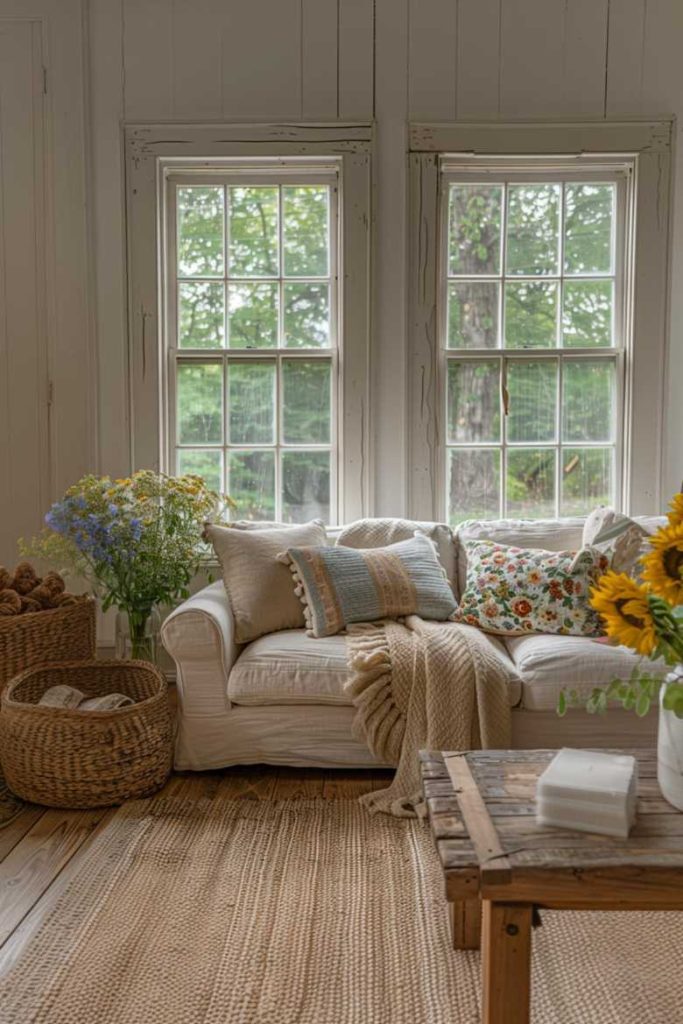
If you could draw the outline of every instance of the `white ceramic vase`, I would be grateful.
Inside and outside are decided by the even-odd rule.
[[[683,719],[678,718],[674,712],[664,708],[663,702],[666,685],[661,687],[658,735],[658,781],[662,794],[666,800],[679,810],[683,811]],[[683,666],[678,666],[666,677],[666,682],[683,682]]]

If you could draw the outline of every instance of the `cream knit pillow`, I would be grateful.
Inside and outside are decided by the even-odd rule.
[[[265,634],[287,629],[303,628],[305,624],[303,606],[295,594],[289,568],[277,560],[277,555],[288,547],[319,546],[326,544],[326,535],[323,522],[316,520],[306,524],[268,529],[245,530],[211,524],[205,525],[205,535],[212,545],[219,561],[235,625],[235,643],[245,644]]]

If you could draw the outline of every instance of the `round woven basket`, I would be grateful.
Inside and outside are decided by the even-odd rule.
[[[95,658],[95,600],[84,595],[72,604],[53,609],[13,616],[0,617],[0,691],[17,673],[39,664]]]
[[[44,664],[24,671],[10,682],[2,697],[0,713],[0,755],[7,784],[16,795],[31,802],[53,807],[88,808],[112,805],[153,793],[163,785],[170,773],[172,758],[172,718],[166,682],[158,670],[144,661],[89,661]],[[56,708],[37,704],[46,689],[59,684],[70,685],[91,698],[115,692],[129,695],[136,703],[115,710],[97,711]]]

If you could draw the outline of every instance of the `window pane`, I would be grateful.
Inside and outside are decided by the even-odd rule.
[[[259,361],[247,362],[230,362],[228,371],[230,444],[266,444],[275,442],[275,393],[276,367],[274,362]]]
[[[206,276],[220,276],[223,272],[223,239],[224,193],[222,187],[196,186],[184,186],[177,189],[177,229],[178,273],[179,277]]]
[[[453,449],[448,452],[449,468],[449,522],[454,525],[467,518],[488,519],[498,518],[500,514],[500,452],[496,449],[467,450]]]
[[[556,346],[557,326],[558,288],[557,283],[541,282],[507,282],[505,288],[505,345],[509,348],[544,348]]]
[[[284,243],[284,275],[289,276],[328,276],[328,211],[329,190],[327,186],[295,186],[283,188]]]
[[[448,346],[452,348],[495,348],[498,344],[498,315],[500,286],[498,282],[450,281],[448,291]]]
[[[223,369],[221,363],[194,363],[182,362],[177,369],[177,410],[178,422],[177,427],[178,443],[195,444],[223,443]]]
[[[506,502],[506,514],[510,516],[532,518],[554,517],[555,513],[555,479],[556,451],[551,449],[526,448],[522,449],[509,449],[507,455]]]
[[[331,363],[326,359],[307,360],[295,359],[283,360],[283,443],[294,444],[326,444],[330,442],[331,426]]]
[[[197,282],[180,282],[178,286],[179,314],[179,347],[192,348],[222,348],[224,339],[224,286],[222,282]]]
[[[275,348],[278,343],[278,287],[276,283],[260,283],[258,284],[230,284],[229,289],[229,332],[231,348]]]
[[[561,515],[566,516],[587,514],[599,505],[610,505],[613,500],[613,482],[612,477],[613,453],[611,448],[569,448],[563,450]]]
[[[222,476],[223,455],[221,450],[195,450],[183,449],[177,451],[177,463],[179,475],[190,474],[202,477],[206,485],[211,489],[220,493],[223,491]]]
[[[448,364],[448,393],[447,397],[448,419],[448,443],[476,443],[500,441],[500,364],[498,360],[450,360]]]
[[[449,207],[449,274],[500,273],[500,246],[502,191],[500,186],[459,184],[450,186]]]
[[[562,435],[565,442],[612,441],[615,415],[615,367],[613,362],[599,359],[565,360],[563,368],[563,422]]]
[[[232,276],[256,277],[277,276],[279,268],[278,251],[278,188],[262,186],[251,187],[233,186],[229,189],[230,270]]]
[[[563,342],[566,347],[608,347],[612,345],[612,320],[613,290],[611,281],[565,281],[563,304]]]
[[[330,510],[330,453],[325,451],[284,451],[282,455],[282,516],[284,522],[306,522],[314,518],[319,518],[329,522]]]
[[[557,385],[557,360],[527,361],[509,361],[507,368],[507,385],[509,397],[509,410],[507,418],[507,437],[510,442],[535,442],[554,441],[556,434]]]
[[[275,451],[232,451],[228,452],[229,493],[237,505],[236,515],[240,518],[256,520],[272,520],[275,516]]]
[[[560,191],[560,184],[510,185],[508,189],[508,209],[506,271],[511,274],[556,274],[558,269],[558,254]]]
[[[311,348],[328,347],[330,343],[329,302],[329,286],[325,284],[309,283],[286,284],[284,286],[284,322],[285,346],[292,348]]]
[[[612,227],[615,189],[613,185],[585,183],[581,184],[566,184],[565,189],[565,229],[564,260],[566,273],[609,273],[612,263]]]

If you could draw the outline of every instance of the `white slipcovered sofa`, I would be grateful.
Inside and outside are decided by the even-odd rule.
[[[347,679],[345,636],[312,639],[301,629],[283,631],[264,636],[241,648],[234,643],[232,619],[223,581],[209,585],[180,605],[164,622],[161,639],[176,663],[179,714],[174,764],[178,769],[203,770],[238,764],[271,764],[355,768],[378,766],[365,744],[352,736],[354,709],[343,687]],[[641,719],[616,707],[603,716],[592,716],[578,708],[559,719],[555,710],[560,689],[568,685],[585,693],[616,678],[628,678],[638,659],[629,651],[580,637],[533,635],[509,638],[488,638],[507,668],[515,748],[570,746],[652,746],[656,733],[656,714]],[[458,598],[465,583],[466,563],[463,539],[488,538],[501,543],[550,550],[576,550],[581,546],[583,519],[563,520],[470,522],[447,535],[449,549],[440,555]],[[655,530],[664,520],[653,517],[640,517],[647,529]]]

